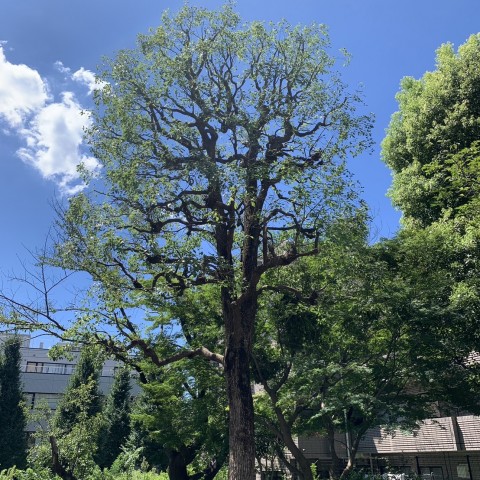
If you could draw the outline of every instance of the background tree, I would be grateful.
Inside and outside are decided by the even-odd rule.
[[[15,466],[18,468],[24,468],[26,464],[27,450],[26,423],[26,419],[23,407],[23,390],[20,377],[21,347],[21,338],[13,336],[6,339],[3,345],[2,352],[0,358],[0,468],[5,469]]]
[[[125,368],[121,368],[115,374],[113,384],[104,404],[102,410],[102,424],[99,437],[98,452],[96,456],[96,463],[102,468],[109,468],[120,453],[122,446],[130,434],[130,421],[131,401],[130,397],[131,385],[130,371]]]
[[[437,52],[437,68],[418,80],[408,77],[403,80],[397,98],[400,108],[393,116],[383,144],[383,158],[393,171],[394,179],[390,194],[394,202],[402,211],[405,228],[401,231],[398,240],[404,278],[408,278],[415,299],[419,331],[428,330],[428,335],[419,335],[418,340],[425,339],[425,361],[432,360],[432,365],[425,365],[424,371],[441,382],[432,384],[444,390],[438,392],[439,398],[448,399],[473,412],[478,408],[473,395],[478,388],[478,364],[471,361],[470,354],[480,349],[479,323],[480,305],[480,215],[479,177],[480,173],[480,34],[473,35],[455,52],[451,44],[442,45]],[[462,388],[465,394],[457,395]]]
[[[478,159],[478,142],[480,138],[480,71],[480,34],[473,35],[455,52],[451,44],[444,44],[437,51],[436,70],[427,73],[419,80],[409,77],[403,78],[400,91],[396,96],[399,106],[398,112],[394,113],[382,146],[383,159],[393,172],[393,185],[390,192],[394,204],[402,210],[405,223],[413,222],[424,227],[438,220],[452,218],[468,203],[478,197]]]
[[[144,391],[133,413],[134,422],[138,422],[151,441],[168,459],[168,473],[171,480],[213,479],[227,460],[228,446],[226,400],[223,377],[218,367],[197,359],[191,362],[182,361],[172,365],[170,371],[149,379],[148,383],[141,385]]]
[[[50,323],[50,327],[71,335],[92,334],[110,350],[141,351],[159,367],[183,357],[202,356],[224,365],[229,409],[230,479],[254,479],[254,420],[249,367],[258,303],[258,285],[265,272],[288,265],[302,257],[314,254],[330,218],[344,215],[356,201],[345,166],[346,158],[360,153],[370,144],[370,117],[355,112],[360,100],[357,92],[349,92],[334,70],[334,59],[327,54],[328,40],[323,26],[293,27],[284,22],[268,27],[258,22],[241,27],[239,17],[227,6],[217,13],[185,6],[174,19],[164,14],[162,25],[147,35],[140,36],[136,50],[121,52],[107,65],[100,78],[107,83],[96,95],[98,107],[89,139],[94,154],[104,168],[98,196],[81,194],[72,198],[60,221],[60,237],[52,263],[69,270],[87,272],[94,281],[88,313],[80,317],[72,332],[64,322]],[[211,283],[219,284],[224,334],[223,355],[201,346],[192,352],[179,345],[171,357],[158,357],[159,350],[152,350],[137,318],[141,307],[158,314],[158,304]],[[32,319],[32,311],[50,315],[44,305],[21,313]],[[104,324],[111,324],[118,333],[110,334]],[[119,332],[123,340],[122,346],[117,341]]]
[[[54,418],[54,424],[56,428],[66,432],[70,431],[77,422],[80,411],[85,411],[87,416],[93,416],[97,414],[101,411],[101,401],[99,389],[99,378],[102,366],[102,357],[99,353],[98,349],[92,348],[84,348],[80,351],[78,362],[69,381],[69,383],[57,407]],[[85,385],[89,385],[89,390],[88,401],[80,407],[78,400],[78,389]]]
[[[414,428],[417,421],[430,415],[431,397],[420,388],[423,365],[416,363],[416,358],[424,352],[415,340],[417,333],[409,283],[403,279],[394,250],[390,244],[367,245],[366,225],[360,219],[331,225],[330,234],[322,244],[318,255],[298,262],[276,275],[286,275],[292,284],[289,290],[266,297],[261,317],[264,323],[256,332],[272,340],[255,342],[256,379],[264,388],[256,396],[259,420],[280,438],[296,460],[296,465],[286,463],[293,474],[305,479],[313,479],[309,460],[295,441],[298,435],[324,434],[328,438],[332,460],[330,468],[330,478],[345,478],[354,466],[361,439],[369,428],[383,426],[392,429],[399,426]],[[349,435],[349,461],[345,466],[336,453],[338,431]]]
[[[133,415],[136,425],[140,424],[142,430],[148,434],[149,441],[157,444],[167,457],[169,477],[173,480],[180,480],[200,478],[214,478],[227,459],[228,443],[227,426],[228,412],[223,373],[218,364],[206,362],[202,359],[195,358],[190,360],[183,360],[159,369],[145,361],[140,364],[143,393]],[[219,302],[219,288],[215,285],[211,285],[199,291],[187,291],[164,311],[164,316],[177,319],[180,328],[177,329],[178,340],[192,351],[202,345],[212,351],[220,349],[222,344],[222,317]],[[161,344],[164,340],[161,335],[158,340]],[[152,338],[152,345],[156,342]]]
[[[101,408],[99,389],[99,375],[103,362],[98,350],[94,348],[83,348],[80,353],[78,361],[69,383],[61,399],[53,416],[41,409],[34,413],[40,426],[47,422],[47,428],[40,428],[36,433],[36,442],[29,455],[30,463],[36,468],[42,468],[49,467],[53,473],[59,476],[64,480],[79,480],[99,472],[95,459],[97,453],[101,420],[100,412]]]

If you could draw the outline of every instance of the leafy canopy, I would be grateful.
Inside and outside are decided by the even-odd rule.
[[[245,257],[245,248],[263,250],[254,253],[255,259],[264,257],[260,272],[280,264],[278,256],[290,261],[284,241],[286,236],[294,239],[296,253],[313,246],[328,220],[350,204],[354,196],[343,164],[347,156],[360,153],[369,143],[370,118],[355,113],[358,95],[349,93],[333,69],[334,60],[327,55],[328,41],[324,26],[292,27],[285,22],[267,27],[258,21],[242,27],[238,16],[228,6],[218,13],[185,6],[175,18],[164,15],[161,26],[147,35],[139,36],[138,49],[120,52],[115,60],[108,62],[102,78],[108,84],[97,93],[98,111],[94,114],[95,125],[89,133],[92,149],[104,167],[103,194],[98,200],[79,195],[72,199],[64,218],[64,242],[58,247],[58,263],[76,270],[86,270],[102,282],[101,300],[121,288],[136,289],[141,303],[153,304],[160,291],[180,291],[210,282],[226,281],[225,268],[238,265]],[[248,247],[252,235],[256,242]]]
[[[426,73],[419,81],[407,76],[402,80],[401,90],[396,96],[400,109],[393,115],[383,145],[383,158],[395,175],[390,194],[395,205],[402,209],[406,223],[413,221],[424,227],[444,216],[449,218],[476,196],[478,202],[478,143],[480,136],[480,34],[472,35],[455,53],[452,44],[444,44],[438,49],[436,70]]]

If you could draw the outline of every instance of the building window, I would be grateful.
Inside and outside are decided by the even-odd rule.
[[[33,409],[34,406],[35,394],[33,393],[26,392],[24,393],[25,403],[28,409]]]
[[[34,402],[35,407],[39,407],[41,405],[48,405],[49,409],[55,410],[62,395],[57,393],[35,393],[35,397]]]
[[[26,406],[30,409],[38,408],[42,406],[47,406],[54,411],[56,409],[61,398],[63,394],[57,393],[47,393],[29,392],[24,393],[25,402]]]
[[[456,468],[457,470],[457,475],[459,479],[470,479],[468,464],[458,464]]]
[[[27,362],[26,369],[25,371],[28,373],[38,373],[40,372],[43,365],[43,363],[35,362]]]
[[[28,361],[26,365],[25,372],[30,373],[56,374],[61,374],[72,375],[75,365],[73,364],[50,363],[42,362],[34,362]]]

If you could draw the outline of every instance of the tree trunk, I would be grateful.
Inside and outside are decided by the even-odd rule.
[[[71,472],[67,471],[60,461],[60,456],[58,447],[55,436],[50,436],[49,439],[51,447],[52,461],[52,469],[53,473],[57,475],[64,480],[77,480],[75,476]]]
[[[327,435],[330,452],[331,457],[331,461],[329,469],[329,475],[331,479],[338,479],[342,473],[343,469],[343,462],[338,456],[335,449],[335,430],[333,424],[329,421],[327,421]]]
[[[298,469],[301,473],[301,480],[313,480],[313,477],[309,460],[305,456],[301,449],[297,445],[294,440],[291,430],[285,419],[282,412],[276,405],[277,398],[275,394],[272,399],[274,405],[275,405],[274,409],[276,414],[282,439],[286,447],[296,460]]]
[[[355,465],[356,457],[361,440],[367,429],[368,428],[363,428],[361,431],[357,432],[355,439],[352,444],[350,451],[349,458],[346,466],[340,476],[340,480],[345,479],[353,469]]]
[[[229,408],[229,480],[255,480],[254,412],[249,365],[251,356],[253,331],[256,309],[256,298],[245,298],[237,304],[231,302],[227,307],[225,314],[226,337],[225,370]]]
[[[168,475],[170,480],[189,480],[190,478],[187,471],[187,463],[182,453],[178,451],[173,450],[168,453],[169,460]]]

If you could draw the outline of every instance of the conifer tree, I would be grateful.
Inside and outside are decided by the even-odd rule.
[[[98,351],[84,348],[81,353],[76,367],[64,395],[58,405],[54,420],[54,426],[59,429],[65,431],[70,431],[77,421],[81,410],[85,410],[90,417],[100,412],[101,404],[99,390],[99,378],[101,365],[98,360]],[[78,389],[83,385],[90,385],[89,405],[81,409],[78,403]]]
[[[22,407],[22,402],[23,398],[20,374],[20,368],[21,354],[20,350],[21,342],[18,337],[13,337],[6,340],[3,349],[3,354],[0,360],[0,468],[4,469],[16,466],[21,469],[26,465],[27,445],[25,428],[26,426],[26,420],[24,411]]]
[[[127,369],[123,368],[116,373],[111,390],[107,398],[103,411],[104,424],[99,441],[99,448],[97,456],[97,463],[101,468],[110,467],[121,451],[121,447],[130,433],[130,373]]]

